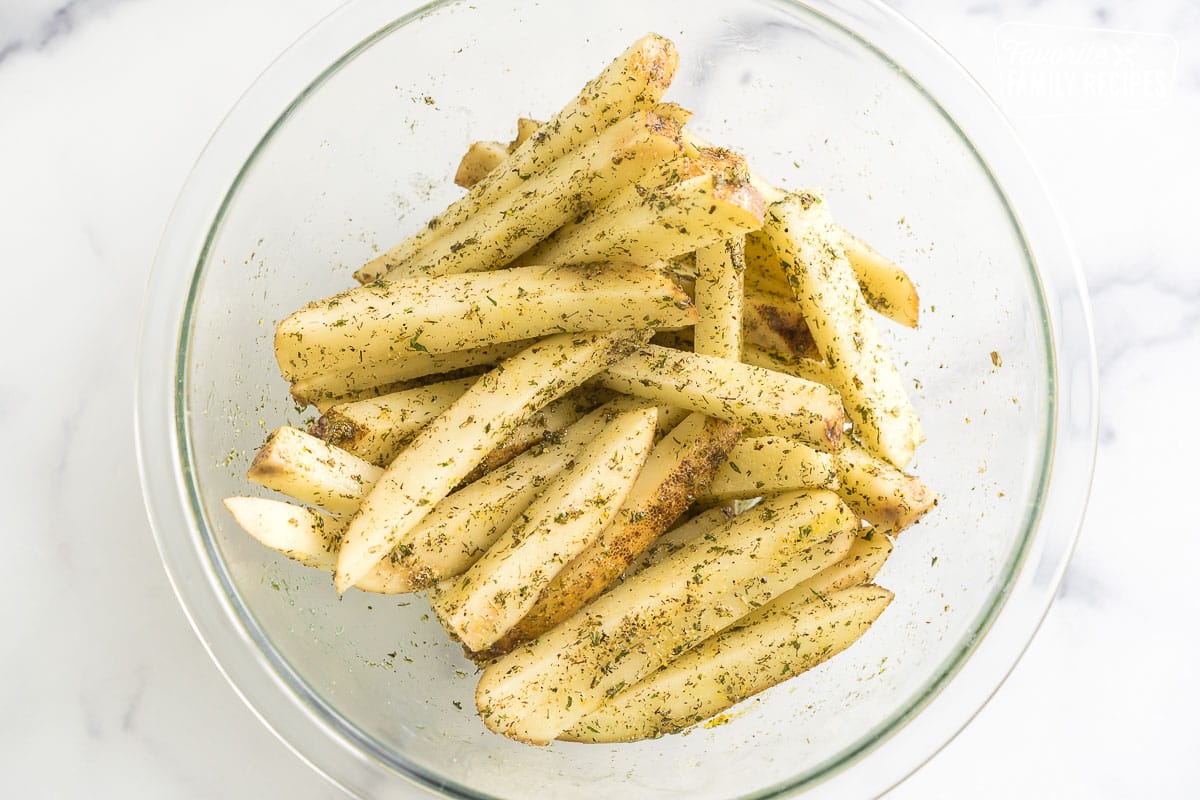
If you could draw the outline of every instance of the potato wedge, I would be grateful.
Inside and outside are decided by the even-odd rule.
[[[672,258],[704,246],[747,233],[762,227],[764,206],[761,196],[748,184],[735,178],[740,159],[726,150],[716,154],[706,154],[704,159],[683,159],[668,163],[663,169],[679,175],[677,181],[662,188],[651,183],[635,194],[644,194],[637,203],[625,204],[622,197],[601,205],[578,223],[565,226],[544,242],[523,255],[518,263],[575,264],[614,259],[649,264]],[[661,170],[648,173],[656,176]]]
[[[578,95],[519,146],[506,160],[504,169],[495,170],[473,186],[468,194],[456,202],[407,239],[358,271],[354,276],[364,283],[372,282],[393,269],[412,262],[420,253],[469,218],[478,219],[483,211],[526,182],[529,176],[543,174],[556,161],[599,135],[609,127],[640,109],[646,109],[656,104],[672,81],[678,67],[678,53],[670,41],[653,33],[636,41],[582,89]]]
[[[348,519],[325,516],[313,510],[274,500],[246,497],[231,497],[224,500],[224,504],[242,528],[261,543],[306,566],[332,573],[336,565],[337,551]],[[361,578],[354,588],[374,593],[395,594],[409,591],[395,577],[385,561],[380,563]]]
[[[820,597],[848,588],[872,582],[892,553],[894,546],[889,537],[869,527],[857,536],[849,550],[842,560],[826,568],[816,575],[780,596],[775,602],[786,603],[799,602],[810,597]]]
[[[744,310],[743,277],[745,268],[744,251],[744,237],[735,237],[696,250],[696,265],[697,273],[694,298],[698,316],[694,329],[694,351],[700,354],[737,361],[741,359],[743,324],[745,319]]]
[[[533,416],[538,410],[643,343],[650,332],[619,330],[602,333],[562,334],[544,339],[486,374],[429,426],[395,459],[363,501],[347,529],[339,556],[335,584],[340,592],[354,583],[399,544],[402,556],[411,554],[412,542],[408,537],[420,520],[482,461],[513,429]],[[435,577],[417,562],[410,564],[414,584],[427,584]]]
[[[647,568],[661,562],[705,534],[710,534],[719,529],[737,515],[730,506],[707,509],[664,533],[660,536],[634,560],[622,575],[621,581],[631,578]]]
[[[494,657],[538,636],[565,620],[608,588],[636,558],[678,518],[707,483],[739,436],[738,425],[692,413],[657,444],[616,516],[595,541],[557,574],[519,621],[489,649],[486,656]]]
[[[852,509],[883,533],[894,535],[912,525],[937,504],[937,495],[919,478],[904,473],[881,459],[874,457],[856,443],[847,439],[836,460],[839,474],[839,494]]]
[[[580,719],[683,652],[841,558],[850,547],[858,521],[832,492],[816,491],[776,497],[739,516],[713,535],[713,542],[698,542],[607,592],[577,614],[528,645],[498,659],[483,671],[476,693],[476,707],[488,728],[520,741],[543,745],[575,725]]]
[[[508,156],[508,146],[502,142],[490,141],[478,141],[472,143],[460,161],[454,177],[455,184],[464,188],[469,188],[481,180]]]
[[[530,267],[434,278],[415,276],[398,281],[370,284],[309,305],[280,322],[275,333],[275,357],[288,380],[324,372],[347,371],[361,365],[385,364],[417,352],[451,352],[552,333],[625,328],[679,327],[693,324],[697,315],[688,297],[666,276],[647,268],[625,265],[594,265],[562,268]]]
[[[450,380],[457,371],[491,367],[502,360],[517,354],[532,344],[536,340],[526,339],[496,344],[488,344],[462,351],[442,353],[433,353],[418,350],[379,364],[354,366],[339,372],[322,371],[318,374],[299,379],[292,384],[291,393],[294,400],[301,405],[314,405],[323,413],[329,408],[342,402],[352,402],[414,387],[411,383],[437,375],[437,381]]]
[[[566,564],[588,547],[609,523],[629,493],[653,445],[656,411],[653,406],[623,413],[606,426],[542,492],[489,550],[460,577],[433,590],[430,604],[445,628],[469,649],[478,651],[490,647],[534,606],[540,594]]]
[[[885,258],[864,242],[845,230],[837,229],[847,258],[856,275],[864,297],[871,308],[882,315],[908,328],[916,328],[919,320],[919,294],[910,276],[896,264]]]
[[[676,350],[658,345],[649,345],[599,374],[598,382],[611,389],[665,404],[686,408],[743,425],[748,435],[780,435],[793,436],[821,447],[836,450],[841,440],[843,417],[841,400],[836,392],[825,386],[758,367]]]
[[[634,741],[679,732],[781,682],[826,661],[855,642],[883,612],[894,597],[890,591],[873,585],[844,589],[823,597],[783,603],[776,599],[690,651],[575,722],[569,731],[559,737],[565,740],[596,743]]]
[[[266,488],[281,492],[301,502],[311,504],[336,514],[354,513],[368,490],[377,482],[383,470],[320,439],[295,428],[284,426],[273,431],[254,458],[246,476],[249,480]]]
[[[526,118],[518,118],[516,138],[508,144],[490,141],[479,141],[471,143],[461,159],[454,178],[456,185],[469,189],[502,164],[507,158],[542,126],[541,122]]]
[[[530,118],[518,117],[516,125],[516,135],[513,141],[509,144],[508,151],[510,154],[514,152],[530,138],[538,132],[545,124],[544,122]],[[655,98],[655,103],[662,96],[658,93]]]
[[[921,426],[898,372],[878,334],[854,274],[843,252],[823,198],[811,192],[794,193],[771,206],[765,228],[775,249],[780,256],[798,302],[845,405],[846,412],[864,446],[900,469],[908,464],[923,437]]]
[[[437,383],[336,406],[323,413],[307,430],[310,434],[378,466],[385,467],[421,429],[452,405],[478,378],[470,377]]]
[[[310,426],[309,433],[379,466],[386,466],[425,427],[463,395],[479,379],[474,377],[439,383],[333,407]],[[544,407],[534,417],[514,430],[513,435],[485,458],[481,474],[504,463],[541,439],[547,431],[560,431],[600,404],[590,398],[597,393],[576,390]]]
[[[794,439],[778,436],[744,438],[731,449],[727,459],[718,469],[706,489],[699,494],[699,502],[710,505],[807,488],[836,489],[838,484],[837,458],[832,454],[815,450]]]

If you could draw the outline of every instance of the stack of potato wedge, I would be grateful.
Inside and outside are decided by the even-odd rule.
[[[482,668],[476,701],[487,728],[526,743],[629,741],[681,731],[832,657],[855,642],[885,610],[893,595],[871,582],[891,552],[894,537],[936,505],[935,494],[906,470],[924,436],[902,379],[876,328],[879,317],[916,328],[918,295],[907,274],[836,224],[819,190],[781,190],[751,170],[742,156],[704,141],[689,128],[691,113],[662,99],[679,66],[673,43],[651,34],[636,41],[547,122],[519,119],[515,141],[471,144],[454,177],[467,193],[408,238],[354,273],[361,285],[313,302],[277,323],[277,362],[297,401],[322,412],[307,431],[285,426],[272,433],[250,465],[248,479],[295,502],[236,496],[225,501],[236,522],[265,545],[332,576],[338,592],[425,593],[446,630]]]

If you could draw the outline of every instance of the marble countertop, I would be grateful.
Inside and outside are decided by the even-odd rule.
[[[0,503],[13,569],[0,584],[2,687],[0,691],[0,784],[11,797],[340,797],[261,726],[217,671],[190,630],[160,566],[143,510],[135,463],[131,413],[135,347],[142,290],[165,218],[198,150],[241,91],[287,44],[337,5],[337,0],[0,0],[0,368]],[[898,0],[894,4],[943,43],[1007,108],[1060,205],[1085,265],[1094,304],[1103,398],[1100,448],[1092,503],[1076,556],[1046,623],[1011,678],[965,732],[889,798],[1193,797],[1200,793],[1200,683],[1194,679],[1200,596],[1187,582],[1200,565],[1196,524],[1166,512],[1194,489],[1200,435],[1189,421],[1200,385],[1200,234],[1194,197],[1200,174],[1200,6],[1188,0],[1117,4],[1094,0],[982,0],[956,8]],[[1022,32],[1035,25],[1041,42],[1093,42],[1113,31],[1132,59],[1178,57],[1165,84],[1120,91],[1066,85],[1049,105],[1005,69]],[[56,320],[45,316],[47,291],[61,310]]]

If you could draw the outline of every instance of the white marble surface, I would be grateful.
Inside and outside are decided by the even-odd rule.
[[[0,788],[9,797],[338,797],[258,724],[211,664],[177,606],[157,557],[143,513],[134,460],[131,405],[135,341],[142,288],[165,217],[197,151],[239,93],[278,51],[337,4],[335,0],[0,0],[0,442],[0,496],[10,568],[1,584]],[[896,5],[939,39],[1012,111],[1034,111],[1015,121],[1058,200],[1086,267],[1095,306],[1103,392],[1101,444],[1093,502],[1075,560],[1044,627],[1015,673],[965,733],[890,796],[897,798],[1193,797],[1200,793],[1200,684],[1194,678],[1200,597],[1189,585],[1200,563],[1196,523],[1174,510],[1173,498],[1193,496],[1196,470],[1185,454],[1200,448],[1192,418],[1200,385],[1200,235],[1194,191],[1200,183],[1200,6],[1186,0],[1145,3],[985,0],[961,7],[896,0]],[[1145,93],[1100,95],[1068,87],[1062,101],[1074,114],[1047,116],[998,69],[1005,21],[1167,34],[1180,48],[1169,99],[1148,110]],[[1051,31],[1048,35],[1088,39],[1096,34]]]

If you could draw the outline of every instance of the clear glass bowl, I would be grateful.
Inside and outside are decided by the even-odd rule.
[[[143,483],[160,550],[180,599],[217,663],[260,717],[317,770],[361,796],[407,796],[419,786],[448,797],[670,797],[863,796],[883,792],[924,762],[970,719],[1013,667],[1046,611],[1069,557],[1087,496],[1095,443],[1095,369],[1085,291],[1074,256],[1037,178],[998,111],[948,55],[892,11],[867,0],[799,4],[766,0],[618,0],[601,3],[510,0],[434,3],[397,18],[397,2],[358,0],[339,10],[286,52],[241,99],[202,154],[170,221],[148,290],[141,355],[138,424]],[[882,324],[912,385],[928,437],[914,467],[941,495],[940,506],[902,539],[879,579],[897,599],[861,643],[828,664],[747,702],[729,724],[634,745],[525,747],[488,733],[473,713],[474,670],[445,638],[421,597],[337,596],[328,578],[275,556],[237,530],[219,502],[226,495],[257,491],[242,478],[249,459],[270,428],[300,419],[273,365],[272,323],[307,300],[346,288],[352,270],[457,196],[450,175],[469,140],[510,137],[517,114],[546,117],[632,40],[649,30],[673,38],[683,57],[670,97],[695,111],[699,133],[745,152],[757,170],[788,186],[824,186],[839,221],[906,266],[921,290],[923,325],[915,333]]]

